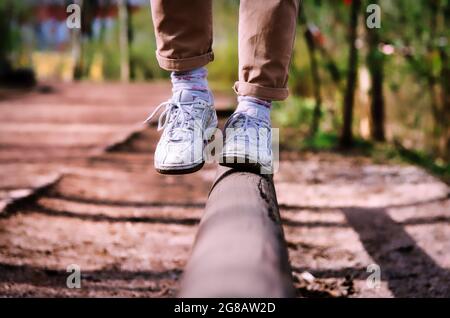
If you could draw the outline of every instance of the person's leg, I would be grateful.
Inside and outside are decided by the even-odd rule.
[[[238,95],[249,96],[267,100],[283,100],[288,96],[287,83],[289,66],[295,37],[299,0],[266,0],[262,1],[241,0],[240,4],[239,31],[239,81],[234,85]]]
[[[213,60],[212,43],[212,0],[191,0],[187,1],[173,0],[151,0],[151,10],[156,39],[157,49],[156,54],[160,67],[169,71],[187,71],[204,66]]]
[[[191,0],[187,1],[175,0],[151,0],[151,7],[157,46],[156,57],[161,68],[172,71],[171,75],[173,96],[168,102],[162,104],[149,116],[148,121],[164,106],[164,111],[161,115],[159,123],[159,129],[164,131],[157,146],[154,159],[155,167],[159,172],[167,174],[180,174],[192,172],[201,168],[204,161],[203,157],[204,139],[208,138],[212,127],[217,127],[217,118],[213,106],[213,99],[206,80],[207,72],[204,66],[213,60],[212,45],[212,5],[211,0]]]
[[[209,91],[206,79],[207,72],[204,66],[214,59],[212,48],[212,0],[192,0],[188,1],[170,0],[151,0],[151,8],[157,46],[156,57],[161,68],[172,72],[171,77],[174,93],[183,89],[191,91],[197,97],[202,98],[212,103],[212,97]]]
[[[272,100],[284,100],[288,95],[287,83],[289,66],[295,37],[297,16],[299,7],[299,0],[267,0],[261,1],[241,0],[240,4],[239,19],[239,81],[235,83],[234,88],[239,97],[238,106],[234,114],[227,123],[227,128],[252,128],[257,130],[262,128],[269,130],[271,126],[270,121],[270,109]],[[271,158],[272,154],[270,140],[265,141],[260,138],[270,139],[270,133],[255,136],[250,134],[246,136],[234,136],[241,134],[246,130],[238,129],[236,134],[226,136],[223,158],[225,165],[234,166],[239,159],[251,160],[259,166],[272,166]],[[257,149],[256,153],[252,153],[252,149]],[[232,164],[227,164],[227,160]]]

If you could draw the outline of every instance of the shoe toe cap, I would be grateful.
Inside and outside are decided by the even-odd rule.
[[[173,144],[169,143],[165,145],[159,145],[155,153],[155,165],[174,166],[184,166],[192,164],[202,160],[202,151],[196,151],[192,144],[186,143],[177,143]]]

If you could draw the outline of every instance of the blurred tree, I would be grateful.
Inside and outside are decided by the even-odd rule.
[[[126,10],[127,8],[127,23],[128,39],[128,43],[129,51],[134,41],[134,36],[135,32],[133,26],[133,7],[130,1],[127,1]],[[135,60],[129,55],[129,62],[128,60],[129,66],[129,77],[131,80],[135,79]]]
[[[1,36],[0,43],[0,72],[8,69],[12,66],[10,64],[9,56],[20,41],[17,32],[14,32],[13,24],[16,20],[21,11],[22,7],[20,3],[15,3],[11,0],[2,0],[0,3],[0,32]]]
[[[130,78],[130,72],[129,35],[129,14],[127,0],[118,0],[119,18],[119,28],[120,32],[119,36],[120,54],[120,68],[121,80],[124,82],[128,82]]]
[[[74,77],[75,80],[79,80],[87,76],[90,68],[91,60],[87,56],[85,47],[86,39],[91,38],[93,33],[92,27],[95,16],[99,8],[99,4],[98,0],[76,0],[76,2],[81,8],[81,30],[73,30],[73,43],[72,43],[74,58],[75,56]]]
[[[384,55],[379,48],[381,44],[380,33],[379,28],[371,28],[366,22],[366,29],[368,49],[367,59],[366,59],[371,79],[371,88],[370,93],[371,97],[370,114],[370,130],[372,139],[376,141],[385,141],[385,135],[384,126],[385,118],[383,85],[384,79]],[[368,0],[368,4],[378,4],[378,0]]]
[[[357,77],[358,59],[358,50],[356,42],[357,38],[358,20],[359,20],[361,5],[361,0],[346,0],[344,1],[350,5],[350,14],[349,33],[348,40],[349,50],[348,63],[347,80],[343,105],[343,123],[340,141],[340,146],[344,148],[351,147],[353,143],[353,134],[352,130],[354,102]]]
[[[443,2],[440,12],[439,18],[441,22],[440,35],[438,39],[438,48],[440,55],[442,65],[440,74],[441,90],[441,100],[442,106],[441,105],[442,120],[441,118],[442,133],[440,145],[442,155],[447,162],[450,162],[450,60],[449,56],[450,52],[449,44],[450,34],[450,1],[448,0],[444,4]]]
[[[83,64],[84,60],[83,59],[82,34],[82,29],[72,29],[72,57],[74,61],[73,76],[74,79],[77,80],[81,79],[83,75]],[[77,4],[81,8],[81,12],[83,12],[83,0],[75,0],[73,4]],[[83,27],[83,22],[82,25]]]
[[[0,76],[6,69],[8,64],[7,59],[7,55],[11,48],[11,33],[9,20],[7,18],[8,14],[8,10],[7,3],[2,1],[0,4],[0,34],[2,34],[2,38],[0,42]]]
[[[397,4],[400,23],[395,30],[391,27],[392,36],[400,40],[404,45],[402,51],[410,65],[410,70],[420,83],[425,83],[424,91],[428,91],[430,98],[430,108],[434,123],[432,131],[433,137],[433,152],[450,161],[450,107],[449,103],[450,93],[448,81],[449,75],[449,56],[450,17],[450,0],[433,0],[412,3],[406,0],[399,0]]]
[[[16,53],[20,50],[21,42],[21,38],[20,27],[28,18],[23,1],[3,0],[0,3],[0,32],[1,36],[0,41],[0,84],[11,86],[29,87],[35,85],[36,81],[35,75],[32,69],[28,68],[17,68],[14,62],[17,61],[18,54],[14,55]]]
[[[319,130],[320,122],[322,111],[322,107],[321,80],[319,72],[319,66],[316,54],[317,50],[315,42],[316,42],[315,38],[319,35],[320,31],[315,25],[309,24],[306,16],[304,7],[301,6],[299,9],[299,17],[298,21],[304,29],[304,35],[305,41],[307,45],[310,61],[310,65],[311,73],[313,84],[313,91],[315,100],[315,104],[312,116],[312,119],[310,127],[310,137],[314,137]]]

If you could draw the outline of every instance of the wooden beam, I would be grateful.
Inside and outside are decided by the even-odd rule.
[[[280,218],[274,185],[271,176],[241,171],[220,167],[215,181],[209,195],[204,214],[201,220],[191,256],[182,278],[179,297],[290,297],[294,295],[287,250]]]

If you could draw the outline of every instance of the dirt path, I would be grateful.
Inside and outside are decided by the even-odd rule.
[[[180,177],[160,176],[152,168],[152,155],[158,135],[154,129],[142,129],[141,121],[154,106],[167,97],[168,87],[164,84],[138,84],[125,87],[119,84],[56,85],[53,92],[18,95],[0,102],[0,227],[0,296],[175,296],[178,286],[178,281],[188,257],[209,188],[215,176],[215,165],[208,165],[196,174]],[[378,296],[389,297],[450,296],[450,202],[446,186],[420,169],[410,166],[377,165],[364,158],[325,154],[283,154],[280,171],[275,178],[294,277],[299,296],[314,297],[359,297]],[[70,263],[79,265],[82,272],[82,289],[66,288],[67,267]],[[369,288],[366,283],[368,275],[367,266],[374,263],[381,267],[381,284],[379,288]],[[226,98],[219,98],[218,103],[223,107],[230,103]]]

